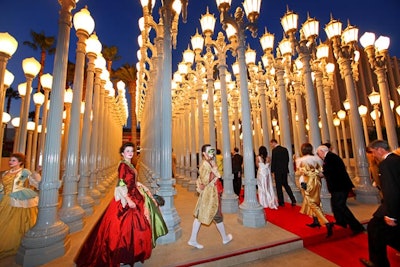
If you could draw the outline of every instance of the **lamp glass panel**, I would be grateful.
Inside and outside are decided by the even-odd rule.
[[[271,50],[273,49],[274,41],[274,35],[270,33],[266,32],[260,39],[260,42],[263,50]]]
[[[347,44],[355,42],[358,40],[358,28],[350,25],[343,31],[342,36],[342,41],[345,43],[343,44]]]
[[[202,30],[204,33],[209,32],[214,32],[214,31],[216,20],[213,14],[210,14],[207,9],[207,13],[203,15],[202,16],[200,20]]]
[[[384,51],[388,49],[390,44],[390,38],[385,36],[381,36],[375,41],[375,45],[377,52],[379,52]]]
[[[18,41],[17,43],[16,39],[7,32],[0,32],[0,52],[2,52],[10,56],[11,57],[15,52],[18,46]]]
[[[82,30],[86,31],[89,35],[93,32],[95,25],[94,19],[91,17],[90,13],[86,7],[85,7],[75,14],[73,18],[73,22],[75,30]]]
[[[287,33],[291,31],[297,30],[298,20],[298,15],[295,13],[291,11],[288,11],[281,19],[281,24],[286,34]]]
[[[313,18],[310,18],[303,24],[302,29],[306,39],[310,38],[308,37],[318,36],[319,32],[319,21]]]
[[[336,36],[341,36],[342,30],[342,24],[340,21],[336,20],[332,20],[326,25],[325,30],[325,31],[329,39],[330,39]]]
[[[324,59],[328,58],[329,52],[329,46],[323,43],[322,43],[317,47],[317,51],[316,54],[318,59]]]
[[[361,44],[364,48],[374,45],[375,39],[375,34],[371,32],[365,32],[360,38],[359,40]]]

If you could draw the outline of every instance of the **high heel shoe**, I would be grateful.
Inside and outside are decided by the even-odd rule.
[[[333,229],[334,223],[327,223],[326,226],[327,230],[327,234],[326,238],[330,238],[328,237],[332,236],[333,232]]]
[[[319,228],[322,226],[317,222],[318,223],[314,222],[310,224],[306,224],[307,226],[313,228],[318,227]]]
[[[313,217],[313,223],[309,224],[305,224],[308,226],[312,228],[318,227],[319,229],[321,225],[320,224],[317,217]]]

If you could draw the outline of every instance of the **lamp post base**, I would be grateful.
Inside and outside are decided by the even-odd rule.
[[[49,262],[64,255],[70,247],[70,240],[68,236],[69,229],[68,226],[61,221],[57,221],[53,226],[43,229],[36,230],[34,226],[24,237],[16,255],[16,263],[22,266],[29,267],[39,266]]]
[[[222,196],[221,203],[222,213],[226,213],[233,214],[238,212],[238,198],[235,194],[231,193],[233,194],[223,194]]]
[[[381,202],[378,190],[377,189],[372,187],[370,188],[364,187],[366,186],[362,186],[360,187],[356,187],[354,190],[354,191],[356,195],[356,200],[362,203],[369,204],[378,204]]]
[[[258,205],[258,207],[251,208],[245,207],[242,206],[244,205],[240,205],[239,208],[239,213],[238,222],[247,227],[256,228],[260,228],[265,226],[266,222],[264,210],[262,206]]]

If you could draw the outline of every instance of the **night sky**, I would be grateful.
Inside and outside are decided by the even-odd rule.
[[[343,30],[347,25],[348,21],[359,28],[359,37],[366,31],[374,32],[377,38],[381,35],[391,37],[391,44],[389,50],[390,55],[400,57],[400,36],[398,26],[398,19],[400,8],[400,0],[385,0],[381,1],[361,0],[279,0],[270,1],[263,0],[259,22],[259,36],[254,40],[248,31],[248,41],[253,49],[257,50],[257,60],[261,59],[262,53],[259,38],[267,27],[268,31],[275,34],[275,47],[282,38],[283,30],[280,24],[280,19],[285,13],[287,8],[299,14],[299,27],[307,18],[307,14],[320,21],[320,33],[319,38],[324,42],[327,38],[323,27],[330,21],[330,16],[343,22]],[[0,32],[9,32],[19,43],[17,51],[9,61],[7,68],[16,76],[12,86],[15,90],[21,82],[26,82],[22,69],[22,59],[29,57],[34,57],[40,61],[40,52],[23,45],[23,41],[32,41],[29,31],[44,32],[46,36],[57,36],[60,5],[57,0],[0,0],[1,13],[0,20]],[[73,15],[86,5],[96,24],[95,29],[100,41],[106,46],[117,46],[121,60],[114,62],[113,67],[115,69],[126,63],[133,65],[137,62],[136,53],[138,49],[137,38],[139,34],[138,20],[142,15],[140,0],[118,0],[114,1],[96,0],[80,0],[73,11]],[[182,53],[188,46],[191,36],[195,34],[197,28],[201,31],[199,19],[206,11],[206,6],[217,19],[216,26],[216,32],[221,30],[217,8],[214,0],[189,0],[188,11],[188,20],[186,24],[179,22],[178,41],[177,49],[173,51],[173,72],[177,69],[177,64],[182,58]],[[72,30],[70,47],[69,60],[75,63],[76,37],[74,28]],[[46,62],[44,73],[52,73],[54,57],[49,55]],[[15,107],[11,113],[12,117],[18,116],[20,102],[14,100],[13,105]],[[241,4],[243,0],[232,0],[231,14]],[[161,1],[157,0],[153,15],[158,22],[158,9]],[[32,83],[35,88],[37,83],[36,78]]]

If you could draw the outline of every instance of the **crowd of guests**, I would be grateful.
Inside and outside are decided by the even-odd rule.
[[[138,181],[138,173],[131,161],[134,155],[134,144],[127,142],[120,149],[121,161],[118,167],[118,182],[115,188],[115,194],[104,213],[85,241],[75,261],[77,266],[118,266],[123,263],[133,266],[136,262],[143,262],[149,258],[158,238],[169,233],[158,205],[162,205],[151,193],[148,188]],[[347,198],[354,187],[343,161],[338,155],[331,151],[329,144],[323,144],[315,149],[309,142],[301,145],[301,156],[295,160],[295,172],[303,199],[300,212],[312,218],[312,222],[306,225],[313,228],[325,225],[328,237],[332,236],[334,225],[351,229],[354,235],[364,232],[365,228],[353,214],[347,205]],[[368,224],[369,259],[359,259],[366,266],[390,266],[386,253],[387,244],[400,251],[400,227],[398,223],[400,216],[400,155],[392,152],[387,142],[382,140],[377,140],[369,144],[367,149],[372,183],[379,190],[381,204]],[[0,188],[0,259],[15,254],[25,233],[35,224],[38,212],[38,190],[41,179],[40,174],[24,169],[25,156],[20,153],[13,153],[9,160],[9,169],[1,175]],[[233,240],[233,236],[226,233],[221,210],[221,198],[223,191],[223,159],[220,151],[207,144],[202,147],[202,159],[199,165],[199,173],[197,181],[198,200],[193,213],[194,219],[188,244],[198,249],[204,248],[197,241],[197,235],[202,224],[208,225],[214,222],[222,238],[222,244],[228,244]],[[290,198],[292,206],[296,206],[296,199],[288,183],[289,163],[289,152],[273,138],[270,142],[272,153],[270,158],[266,146],[260,146],[255,161],[258,201],[264,208],[277,209],[285,206],[283,188]],[[242,194],[243,158],[239,153],[239,149],[235,148],[232,155],[233,188],[236,195]],[[321,206],[321,179],[326,179],[333,214],[335,221],[329,221]],[[176,174],[176,160],[172,171]]]

